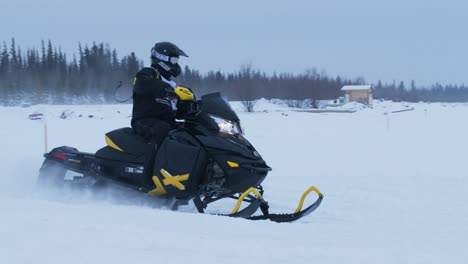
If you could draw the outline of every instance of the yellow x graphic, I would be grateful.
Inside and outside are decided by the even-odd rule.
[[[173,176],[169,173],[163,169],[159,170],[165,179],[163,181],[164,185],[172,185],[178,189],[181,190],[185,190],[185,186],[180,182],[183,181],[188,180],[189,176],[189,174],[188,174]]]

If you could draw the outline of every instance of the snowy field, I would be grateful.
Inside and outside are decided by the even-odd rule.
[[[310,185],[316,185],[325,195],[323,203],[314,213],[294,223],[280,224],[190,213],[196,209],[189,206],[179,213],[144,205],[86,198],[60,198],[40,195],[35,186],[36,176],[43,160],[43,122],[28,120],[28,115],[35,111],[46,113],[49,133],[49,148],[64,145],[76,147],[81,151],[94,152],[105,144],[104,133],[130,124],[130,105],[92,106],[34,106],[27,108],[0,108],[1,127],[0,132],[0,172],[0,263],[68,263],[159,263],[424,263],[466,263],[468,239],[468,104],[409,104],[380,102],[372,109],[359,109],[354,113],[309,113],[297,112],[262,100],[254,113],[238,112],[248,138],[273,169],[264,182],[265,194],[273,212],[289,212],[294,210],[301,194]],[[72,114],[66,119],[58,118],[65,109]],[[412,107],[413,111],[390,113]],[[239,104],[233,103],[234,109],[241,109]]]

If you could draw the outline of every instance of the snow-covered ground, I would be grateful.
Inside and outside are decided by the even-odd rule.
[[[317,211],[295,223],[254,222],[217,216],[193,214],[190,206],[179,213],[135,203],[120,203],[112,199],[100,200],[73,197],[63,198],[40,195],[35,187],[35,179],[43,159],[43,122],[29,120],[28,115],[35,111],[46,113],[49,133],[49,147],[68,145],[91,153],[104,145],[104,132],[129,125],[131,105],[81,106],[34,106],[27,108],[0,108],[1,127],[0,132],[0,172],[0,263],[238,263],[465,263],[468,258],[466,247],[468,243],[468,167],[467,163],[468,141],[468,104],[408,104],[379,102],[371,109],[358,107],[355,113],[306,113],[290,111],[286,106],[263,100],[256,106],[256,113],[239,113],[246,135],[273,169],[264,182],[265,196],[274,211],[294,211],[301,193],[310,185],[315,185],[324,193],[325,199]],[[64,109],[73,114],[66,119],[58,118]],[[413,111],[390,113],[413,107]],[[241,110],[240,104],[233,103],[233,108]]]

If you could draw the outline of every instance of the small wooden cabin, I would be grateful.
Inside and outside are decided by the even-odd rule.
[[[345,103],[353,102],[357,102],[368,105],[372,105],[373,99],[372,90],[373,92],[373,87],[370,85],[345,85],[341,90],[345,92]]]

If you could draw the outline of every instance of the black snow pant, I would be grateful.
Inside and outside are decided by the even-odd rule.
[[[135,133],[143,137],[147,140],[153,145],[152,150],[146,160],[145,169],[145,175],[151,179],[153,175],[153,171],[154,161],[156,157],[157,150],[164,139],[172,128],[171,124],[167,121],[155,118],[148,118],[146,119],[142,119],[132,122],[132,127]]]

